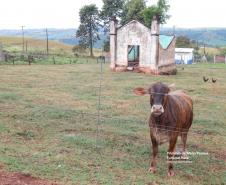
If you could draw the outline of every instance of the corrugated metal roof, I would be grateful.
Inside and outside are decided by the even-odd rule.
[[[194,49],[192,48],[175,48],[175,52],[180,53],[192,53]]]
[[[160,35],[159,37],[159,41],[163,49],[167,49],[171,42],[173,41],[174,37],[174,36]]]

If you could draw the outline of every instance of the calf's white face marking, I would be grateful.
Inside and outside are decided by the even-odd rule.
[[[164,113],[164,107],[162,105],[154,104],[155,105],[151,106],[151,113],[155,114],[156,115],[160,115]]]

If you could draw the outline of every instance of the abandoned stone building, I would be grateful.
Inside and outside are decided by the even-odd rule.
[[[135,70],[141,72],[156,74],[171,74],[176,72],[176,67],[174,59],[175,51],[175,36],[159,35],[159,24],[156,18],[153,19],[151,29],[148,28],[139,22],[134,20],[118,28],[117,19],[113,18],[110,23],[110,52],[111,62],[110,66],[113,71],[120,71]]]

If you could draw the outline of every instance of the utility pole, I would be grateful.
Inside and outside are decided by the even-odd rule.
[[[26,42],[26,50],[25,50],[27,54],[28,44],[26,40],[25,44]]]
[[[46,27],[46,42],[47,46],[46,44],[47,49],[46,47],[47,51],[47,55],[49,55],[49,45],[48,32],[47,28]]]
[[[176,27],[177,26],[173,25],[173,35],[175,36]]]
[[[204,54],[206,57],[206,44],[204,42]]]
[[[22,36],[23,50],[23,54],[25,49],[24,35],[24,27],[26,26],[21,26],[22,28]]]

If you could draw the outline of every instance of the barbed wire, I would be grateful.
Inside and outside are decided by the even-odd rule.
[[[85,115],[95,117],[93,118],[97,117],[98,122],[97,125],[97,139],[98,137],[98,132],[99,128],[98,125],[100,125],[100,123],[107,119],[113,119],[118,121],[116,122],[132,122],[130,121],[137,122],[138,124],[142,123],[143,124],[148,122],[146,121],[142,121],[134,119],[133,120],[129,119],[120,119],[116,117],[115,118],[110,116],[104,115],[100,115],[101,103],[101,97],[112,97],[110,96],[102,94],[101,93],[103,83],[102,80],[107,78],[103,78],[103,74],[104,72],[102,66],[103,64],[101,60],[100,65],[101,69],[100,74],[99,88],[98,86],[93,86],[92,89],[97,89],[99,90],[97,95],[98,97],[98,107],[97,114],[93,113],[89,113],[80,111],[74,112],[83,116]],[[174,127],[164,125],[165,128],[156,128],[163,131],[174,132],[179,132],[183,133],[182,131],[172,130],[176,128]],[[195,96],[199,97],[203,97],[210,96],[217,98],[222,98],[226,99],[226,96],[212,95],[204,95],[196,94]],[[209,67],[211,68],[205,68],[189,66],[188,68],[203,69],[223,69],[221,68],[215,68]],[[173,94],[155,92],[151,92],[151,94],[158,95],[166,95],[168,96]],[[105,88],[114,88],[119,86],[114,86],[112,85],[108,86],[104,85]],[[86,87],[90,87],[90,85],[83,84],[82,86]],[[133,89],[131,87],[131,95]],[[191,132],[191,131],[192,130],[188,131]],[[85,71],[84,73],[86,73]],[[81,86],[80,84],[79,86]]]
[[[115,122],[116,126],[117,125],[120,123],[124,124],[125,122],[132,123],[130,122],[135,123],[140,126],[139,127],[152,128],[156,128],[156,127],[150,126],[149,123],[149,112],[147,112],[148,118],[148,119],[143,120],[139,120],[134,118],[128,119],[124,118],[120,118],[116,116],[112,116],[101,114],[99,118],[99,123],[98,120],[98,114],[93,113],[89,113],[80,111],[72,111],[76,114],[80,114],[82,117],[83,120],[85,117],[86,116],[95,120],[96,119],[98,123],[98,130],[99,128],[99,127],[105,125],[105,124],[108,125],[107,121],[110,120],[116,121]],[[193,133],[201,135],[204,135],[198,131],[200,130],[194,130],[191,125],[191,127],[190,129],[182,129],[182,131],[175,130],[173,129],[178,129],[174,126],[164,125],[157,125],[157,130],[158,129],[161,131],[166,131],[170,132],[170,131],[174,132],[178,132],[183,133],[188,131],[189,130],[189,133],[193,132]],[[161,128],[162,127],[164,128]]]

